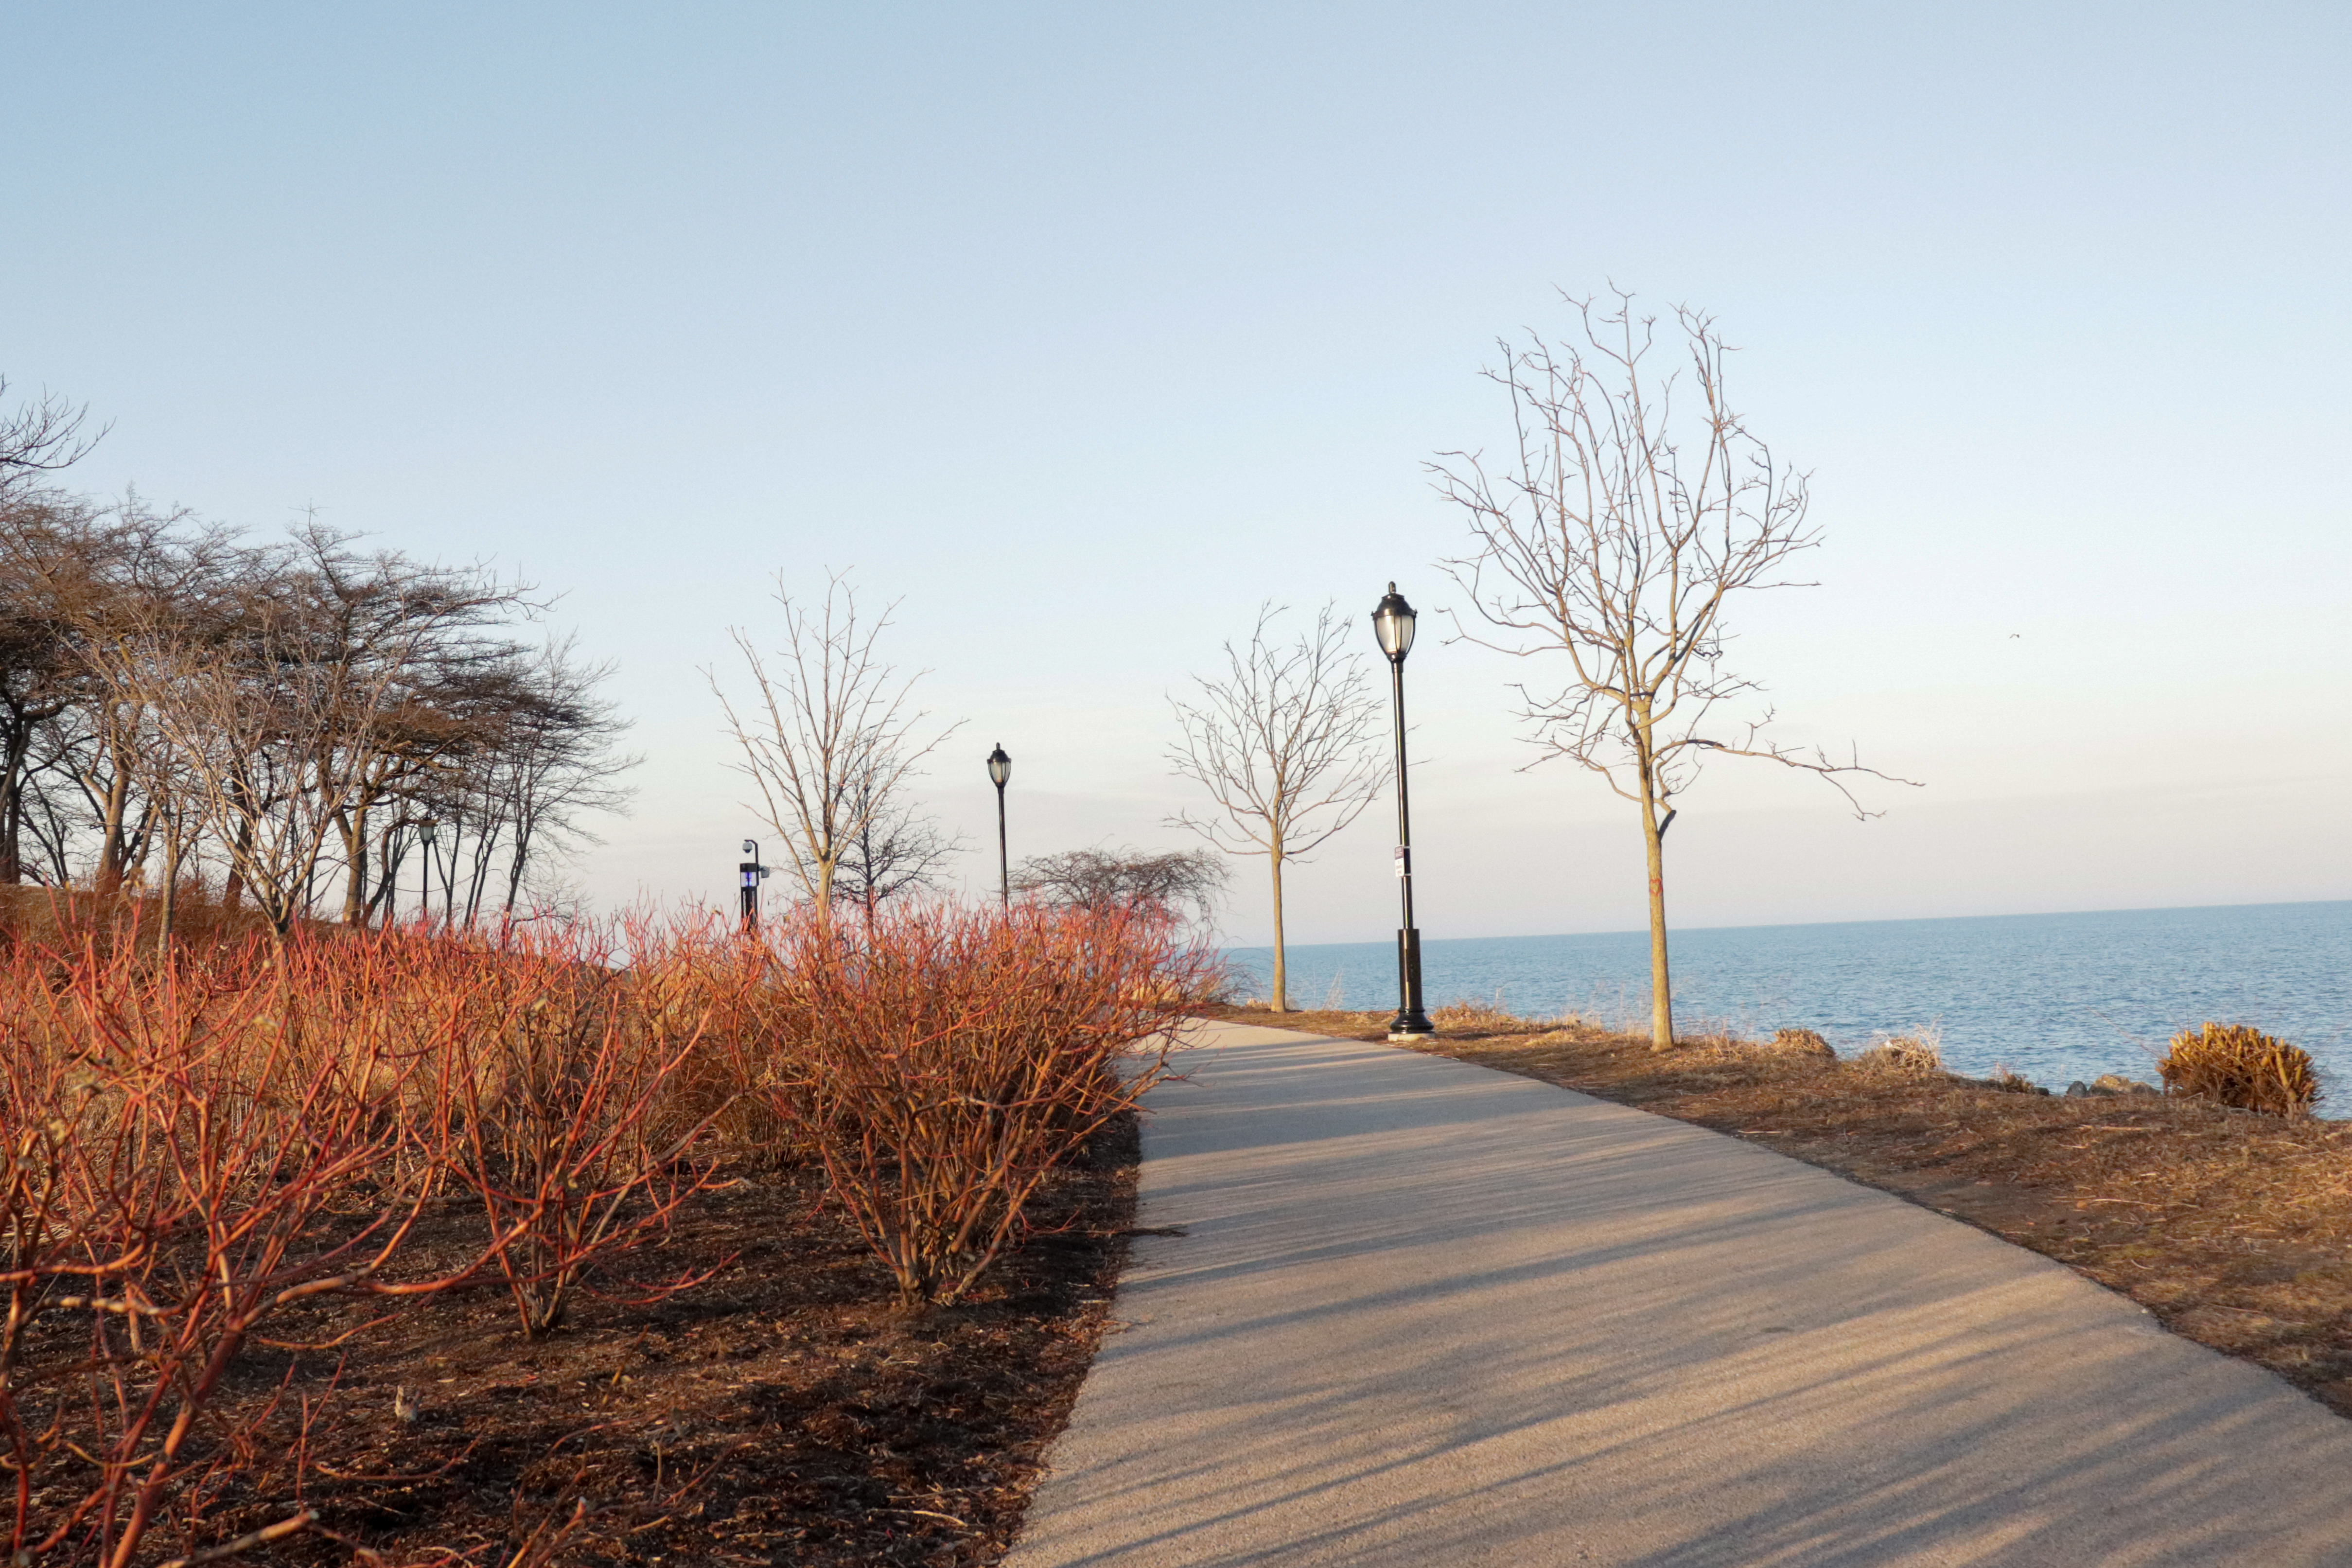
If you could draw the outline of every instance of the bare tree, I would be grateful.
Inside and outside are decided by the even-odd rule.
[[[1228,669],[1220,677],[1196,677],[1193,700],[1171,699],[1182,736],[1168,755],[1176,772],[1205,787],[1222,816],[1180,814],[1167,823],[1196,832],[1227,854],[1267,857],[1271,879],[1273,921],[1272,1009],[1287,1012],[1283,877],[1286,862],[1300,862],[1363,812],[1389,773],[1375,746],[1381,705],[1360,657],[1346,648],[1350,622],[1328,603],[1296,643],[1278,643],[1269,630],[1280,610],[1264,605],[1246,646],[1224,645]]]
[[[194,800],[173,803],[182,823],[197,826],[221,846],[229,864],[229,901],[250,890],[278,934],[311,910],[320,880],[342,872],[352,891],[366,878],[367,813],[467,737],[466,716],[446,704],[447,689],[513,658],[518,645],[498,629],[504,618],[530,607],[524,592],[477,570],[423,565],[394,552],[363,556],[348,550],[349,536],[311,526],[278,552],[248,552],[209,588],[218,605],[209,616],[190,616],[185,597],[131,601],[90,643],[91,658],[114,705],[152,728]],[[341,837],[349,862],[338,868],[329,851]],[[364,902],[347,896],[347,914]]]
[[[1189,904],[1199,919],[1206,920],[1228,882],[1229,869],[1216,854],[1207,849],[1153,853],[1127,848],[1113,852],[1094,848],[1029,858],[1013,869],[1013,889],[1054,905],[1097,910],[1133,907],[1148,908],[1181,918]]]
[[[146,842],[142,821],[153,803],[138,794],[145,732],[140,703],[108,682],[93,660],[131,627],[200,616],[210,590],[236,554],[223,531],[191,524],[184,513],[152,510],[134,493],[106,508],[50,491],[0,497],[0,881],[16,881],[22,874],[22,834],[34,817],[58,818],[58,801],[33,799],[32,747],[40,737],[50,781],[78,789],[99,842],[94,883],[110,890],[137,861]]]
[[[1439,491],[1466,512],[1476,551],[1447,564],[1495,634],[1468,639],[1517,655],[1565,654],[1570,676],[1554,693],[1517,687],[1546,757],[1565,757],[1601,774],[1615,792],[1638,805],[1646,857],[1652,945],[1654,1049],[1674,1045],[1662,850],[1676,796],[1690,786],[1709,753],[1754,757],[1822,775],[1865,817],[1840,775],[1876,771],[1774,744],[1761,735],[1771,710],[1743,725],[1717,717],[1717,706],[1762,689],[1723,666],[1724,607],[1733,594],[1800,584],[1783,576],[1790,559],[1820,542],[1808,522],[1806,477],[1781,467],[1726,399],[1726,345],[1711,317],[1686,308],[1675,311],[1687,364],[1662,375],[1644,366],[1655,344],[1656,318],[1634,313],[1632,295],[1617,290],[1609,305],[1577,300],[1582,342],[1500,342],[1501,366],[1483,373],[1508,394],[1517,442],[1496,473],[1479,452],[1445,452],[1429,465]]]
[[[966,847],[961,837],[943,831],[935,820],[907,798],[890,798],[878,806],[872,803],[870,789],[861,785],[860,825],[836,869],[834,891],[838,901],[859,908],[869,929],[880,906],[893,898],[943,887],[950,861]]]
[[[813,608],[789,595],[780,573],[775,597],[783,614],[784,643],[772,668],[747,632],[730,632],[753,681],[754,697],[740,712],[712,670],[704,671],[745,760],[736,767],[757,784],[761,802],[751,808],[781,836],[806,900],[820,912],[833,908],[840,868],[875,822],[888,816],[922,758],[961,725],[952,725],[924,741],[916,732],[928,715],[910,707],[915,676],[903,679],[879,657],[878,643],[895,604],[873,620],[863,619],[846,574],[830,574],[823,601]]]
[[[19,883],[24,874],[23,837],[35,807],[26,784],[43,731],[71,710],[79,696],[71,598],[56,591],[59,563],[86,557],[100,525],[94,509],[69,498],[47,496],[0,497],[0,883]]]

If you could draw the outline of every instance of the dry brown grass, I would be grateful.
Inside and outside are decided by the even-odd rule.
[[[1465,998],[1458,998],[1430,1012],[1431,1019],[1440,1029],[1456,1031],[1496,1031],[1507,1029],[1519,1021],[1498,1005]]]
[[[1646,1039],[1590,1026],[1505,1019],[1481,1029],[1453,1029],[1418,1048],[1531,1077],[1741,1137],[1915,1201],[2058,1260],[2141,1303],[2182,1335],[2268,1368],[2352,1415],[2352,1123],[2263,1114],[2179,1095],[2044,1096],[1933,1071],[1895,1071],[1725,1040],[1654,1054]],[[1386,1014],[1229,1012],[1230,1019],[1354,1038],[1384,1039]]]
[[[0,885],[0,946],[21,941],[45,945],[96,943],[102,947],[129,940],[152,943],[159,921],[162,900],[153,890],[131,889],[111,893],[31,885]],[[268,920],[247,901],[231,909],[222,901],[218,890],[193,879],[183,882],[174,898],[173,927],[176,940],[186,945],[267,937],[270,929]],[[300,928],[314,935],[340,934],[347,929],[331,921],[303,921]]]

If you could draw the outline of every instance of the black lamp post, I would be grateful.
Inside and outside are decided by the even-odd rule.
[[[425,818],[419,826],[419,837],[423,847],[420,884],[420,917],[429,930],[431,921],[430,911],[430,879],[434,858],[434,848],[437,837],[437,821]]]
[[[1399,838],[1394,852],[1394,866],[1401,890],[1402,925],[1399,933],[1400,1009],[1389,1026],[1391,1039],[1406,1039],[1435,1034],[1435,1028],[1423,1012],[1419,933],[1414,923],[1407,776],[1406,726],[1402,670],[1414,637],[1416,613],[1391,584],[1371,616],[1381,648],[1391,664]]]
[[[739,864],[740,911],[743,929],[747,931],[756,931],[759,921],[759,886],[767,870],[760,862],[757,841],[747,838],[742,841],[742,853],[749,858]]]
[[[1009,910],[1009,860],[1007,847],[1004,792],[1011,773],[1011,759],[998,742],[986,760],[989,775],[997,792],[1000,847],[1000,887],[1002,906]]]

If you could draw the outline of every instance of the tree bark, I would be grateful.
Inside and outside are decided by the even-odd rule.
[[[156,940],[156,950],[159,956],[168,955],[176,918],[178,885],[185,849],[177,819],[167,819],[164,873],[160,897]]]
[[[1276,1014],[1290,1011],[1286,993],[1286,959],[1285,941],[1282,868],[1285,858],[1282,841],[1277,834],[1274,840],[1269,856],[1272,881],[1273,927],[1273,961],[1270,1007]]]
[[[246,868],[253,843],[253,827],[250,821],[241,819],[238,824],[236,837],[232,847],[223,894],[224,910],[234,910],[240,908],[247,882]]]
[[[26,773],[36,726],[61,715],[67,709],[63,702],[35,707],[10,700],[6,705],[5,753],[0,757],[0,884],[16,885],[22,883],[22,830],[25,814]]]
[[[96,890],[101,894],[114,894],[121,886],[128,858],[124,827],[130,788],[130,775],[120,748],[110,742],[108,747],[114,764],[103,798],[102,841],[95,881]]]
[[[21,775],[31,739],[28,731],[21,736],[12,729],[5,756],[0,758],[0,884],[16,885],[22,882],[21,842],[23,812]]]
[[[363,926],[368,923],[369,909],[366,886],[370,874],[367,822],[370,803],[355,803],[352,808],[337,814],[336,824],[342,839],[348,865],[342,921],[348,926]]]
[[[1667,932],[1663,876],[1663,838],[1658,810],[1657,762],[1651,744],[1650,716],[1645,708],[1637,712],[1634,729],[1648,881],[1653,1004],[1652,1050],[1664,1052],[1675,1047]]]

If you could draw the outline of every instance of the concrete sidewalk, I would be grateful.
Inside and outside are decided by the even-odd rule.
[[[2352,1426],[2264,1373],[2168,1334],[2138,1308],[2046,1260],[1916,1206],[1738,1141],[1520,1078],[1378,1046],[1222,1026],[1154,1098],[1145,1142],[1143,1223],[1189,1234],[1140,1241],[1106,1341],[1010,1565],[1545,1566],[1549,1564],[2352,1565]]]

